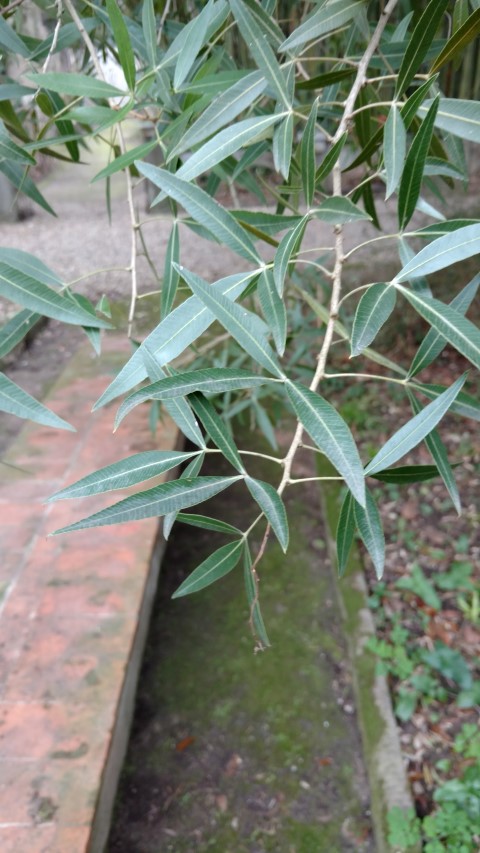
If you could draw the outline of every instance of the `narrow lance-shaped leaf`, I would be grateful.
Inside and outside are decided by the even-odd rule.
[[[251,626],[254,633],[262,648],[268,648],[270,644],[261,613],[258,595],[258,579],[256,573],[254,573],[252,561],[248,545],[246,545],[244,552],[244,575],[248,607]]]
[[[184,26],[172,42],[163,56],[160,65],[156,67],[165,68],[175,64],[178,58],[185,48],[191,30],[195,27],[196,19],[194,17]],[[205,39],[207,42],[223,24],[228,14],[228,4],[223,0],[216,0],[213,10],[213,14],[209,18]]]
[[[179,478],[184,480],[198,476],[205,460],[205,451],[202,451],[199,455],[195,456],[181,473]],[[163,535],[166,541],[168,541],[173,526],[179,514],[178,509],[165,514],[163,521]]]
[[[413,33],[408,43],[398,74],[396,88],[396,97],[399,98],[405,92],[425,57],[432,42],[447,7],[449,0],[430,0],[426,8],[417,23]]]
[[[480,370],[480,332],[478,328],[461,314],[449,306],[435,299],[408,290],[399,284],[398,289],[424,319],[447,341]]]
[[[315,177],[315,185],[319,185],[323,179],[329,175],[340,156],[348,136],[346,131],[334,144],[327,153],[317,169]]]
[[[427,481],[436,478],[440,476],[439,468],[435,465],[409,465],[405,466],[400,466],[379,471],[371,475],[375,479],[383,482],[401,485]]]
[[[4,124],[0,120],[0,159],[14,160],[23,164],[30,165],[35,165],[35,159],[26,151],[12,140],[6,130]]]
[[[235,443],[226,425],[215,409],[212,403],[201,394],[197,393],[191,395],[190,401],[193,408],[213,442],[222,453],[232,466],[242,473],[245,473],[245,468]]]
[[[448,460],[446,449],[437,431],[434,429],[430,434],[425,437],[425,443],[433,459],[436,464],[440,475],[451,498],[457,513],[461,515],[461,504],[457,486],[452,469]],[[422,410],[422,408],[414,395],[407,389],[408,395],[414,414],[419,414]]]
[[[338,520],[336,535],[336,542],[338,565],[338,572],[340,577],[344,576],[353,542],[355,530],[354,511],[354,499],[350,491],[348,491],[342,505]]]
[[[157,35],[155,14],[153,0],[144,0],[142,11],[142,25],[144,38],[150,65],[153,67],[156,65],[157,47]]]
[[[128,497],[113,505],[90,516],[56,531],[55,534],[64,533],[82,529],[115,524],[163,515],[168,512],[178,510],[201,503],[222,491],[241,478],[237,477],[200,477],[184,479],[168,482]]]
[[[480,142],[480,104],[478,101],[449,98],[441,98],[440,103],[435,122],[435,126],[439,128],[463,139],[478,143]],[[431,105],[432,101],[426,101],[418,110],[420,115],[424,115]]]
[[[45,73],[30,73],[26,76],[40,87],[62,94],[91,98],[106,98],[124,96],[125,92],[110,84],[98,79],[84,75],[72,73],[47,72]]]
[[[389,198],[398,187],[403,172],[406,150],[406,132],[405,128],[398,105],[394,103],[391,108],[385,124],[384,133],[384,159],[386,175],[386,190],[385,201]]]
[[[379,331],[388,319],[394,309],[396,301],[396,295],[395,288],[390,285],[379,283],[369,287],[362,296],[358,305],[353,324],[351,342],[351,356],[357,356],[374,340]]]
[[[359,10],[364,7],[363,0],[334,0],[326,4],[326,0],[322,0],[316,10],[280,45],[279,50],[284,51],[291,51],[295,48],[301,47],[305,44],[327,34],[349,22]]]
[[[289,536],[287,516],[284,504],[280,496],[272,485],[246,476],[245,482],[248,489],[262,511],[265,515],[268,522],[271,526],[285,554],[288,547]]]
[[[158,141],[155,139],[149,142],[139,145],[117,157],[107,166],[94,176],[91,183],[109,177],[117,172],[127,168],[137,160],[147,156],[154,148],[158,146]]]
[[[187,161],[176,173],[177,177],[189,181],[220,163],[244,146],[249,145],[256,138],[268,130],[271,126],[280,122],[285,114],[281,113],[273,115],[261,116],[245,119],[222,130],[189,157]],[[290,159],[290,153],[287,160],[289,165]]]
[[[423,176],[423,170],[433,134],[434,123],[439,104],[439,95],[433,102],[420,128],[414,138],[406,159],[398,195],[398,216],[400,229],[404,230],[412,216],[419,198]]]
[[[60,294],[42,282],[35,279],[19,269],[0,261],[0,295],[33,311],[70,324],[101,328],[111,328],[109,323],[96,317],[84,310],[69,298]]]
[[[238,536],[241,535],[241,530],[238,528],[223,521],[206,516],[196,514],[178,513],[176,519],[179,522],[206,530]]]
[[[415,257],[415,253],[409,244],[405,236],[402,235],[398,237],[398,251],[400,260],[403,266],[405,266]],[[427,296],[432,296],[431,288],[427,279],[423,276],[413,276],[409,279],[409,283],[412,289]]]
[[[164,317],[170,313],[175,297],[180,277],[177,265],[180,259],[180,250],[178,224],[177,220],[174,220],[169,238],[165,257],[164,272],[161,294],[161,316]]]
[[[231,214],[213,199],[202,189],[179,178],[165,170],[146,163],[136,161],[136,166],[140,172],[168,195],[184,207],[190,215],[210,231],[218,240],[226,245],[239,255],[255,263],[259,263],[259,257],[255,247],[248,236]]]
[[[280,297],[283,292],[285,278],[290,260],[294,251],[296,250],[302,239],[309,216],[305,215],[292,230],[285,234],[280,243],[274,257],[273,275],[275,284]]]
[[[0,45],[10,53],[17,54],[25,58],[29,57],[30,51],[25,42],[5,20],[3,17],[0,17]]]
[[[235,542],[222,546],[197,567],[172,595],[174,599],[196,592],[210,585],[234,569],[240,559],[244,545],[244,540],[240,539]]]
[[[380,580],[383,575],[385,560],[385,540],[380,515],[375,502],[370,492],[366,491],[366,504],[365,508],[361,507],[356,500],[354,503],[354,514],[355,522],[362,540],[373,562],[377,578]]]
[[[318,100],[315,100],[313,104],[303,133],[300,152],[302,185],[307,207],[311,206],[313,200],[315,188],[315,169],[316,165],[315,146],[315,141],[316,125],[318,106]]]
[[[28,419],[41,424],[55,428],[75,431],[73,427],[53,412],[36,400],[2,373],[0,373],[0,411],[6,412],[21,418]]]
[[[148,349],[159,366],[164,365],[174,360],[209,327],[214,320],[214,316],[197,297],[193,296],[184,301],[168,315],[161,322],[147,337],[142,344],[134,353],[96,403],[94,409],[101,407],[114,398],[128,391],[147,376],[143,355],[144,351]],[[245,289],[250,280],[259,272],[235,274],[226,277],[211,285],[213,292],[217,290],[229,299],[236,299]]]
[[[365,500],[365,489],[363,469],[359,454],[351,433],[346,423],[334,408],[318,394],[296,383],[288,382],[286,386],[289,399],[296,414],[303,426],[318,446],[345,480],[356,499],[363,505]]]
[[[471,419],[480,422],[480,402],[472,396],[464,392],[460,392],[450,408],[451,413],[457,414]],[[447,389],[442,385],[421,383],[417,382],[414,383],[410,382],[410,387],[425,395],[429,399],[436,399]]]
[[[385,444],[365,468],[365,476],[390,467],[420,443],[436,426],[448,410],[463,386],[466,377],[465,375],[456,380],[456,382],[435,400],[398,430]]]
[[[187,401],[183,398],[177,398],[164,401],[164,407],[174,422],[185,436],[200,447],[204,449],[205,445],[202,433]],[[146,369],[151,380],[158,381],[165,377],[165,373],[159,365],[153,353],[145,345],[141,351],[142,358]]]
[[[281,357],[284,353],[286,344],[287,322],[287,318],[285,304],[279,295],[274,283],[273,273],[271,269],[266,269],[259,278],[258,283],[258,293],[263,314],[268,325],[272,333],[277,351]]]
[[[117,4],[116,0],[106,0],[106,7],[112,28],[115,44],[118,52],[118,56],[128,87],[132,92],[135,88],[135,60],[128,30],[123,16]]]
[[[19,342],[25,338],[31,328],[33,328],[40,319],[41,315],[27,310],[22,310],[12,317],[0,330],[0,360],[9,353]]]
[[[333,224],[345,224],[360,220],[367,220],[371,218],[369,214],[362,210],[348,198],[340,196],[333,196],[326,199],[316,208],[311,211],[312,215],[321,220]]]
[[[292,152],[293,134],[293,115],[291,111],[275,130],[273,137],[273,146],[272,146],[275,169],[287,180],[289,176]]]
[[[408,380],[414,376],[427,366],[431,364],[444,348],[447,341],[432,328],[426,336],[420,345],[415,355],[408,373]],[[480,274],[477,274],[461,292],[454,297],[450,304],[451,309],[452,308],[464,316],[470,306],[477,293],[480,282]]]
[[[188,271],[183,270],[183,276],[194,294],[199,297],[219,321],[235,339],[240,346],[259,364],[276,377],[283,378],[283,374],[272,350],[260,328],[257,317],[242,306],[233,303],[204,283],[199,277]]]
[[[52,215],[56,217],[56,213],[38,189],[34,182],[27,173],[25,167],[21,164],[10,161],[0,161],[0,172],[4,174],[11,183],[22,193]]]
[[[266,81],[260,72],[255,71],[249,74],[223,92],[216,98],[211,103],[174,146],[167,158],[167,163],[187,150],[195,146],[212,135],[225,125],[232,122],[235,118],[252,104],[263,92],[266,87]]]
[[[402,268],[396,277],[396,281],[402,282],[411,278],[432,273],[479,253],[480,249],[480,224],[473,224],[456,230],[438,238],[424,248],[410,261]]]
[[[480,33],[480,8],[474,11],[454,33],[450,38],[435,60],[431,68],[431,73],[438,71],[442,66],[457,56],[462,54],[465,49]]]
[[[44,264],[39,258],[24,251],[10,248],[0,247],[0,262],[3,262],[21,272],[32,277],[46,285],[56,288],[63,287],[63,283],[56,273]]]
[[[209,0],[202,10],[194,19],[191,23],[182,48],[176,63],[173,84],[175,89],[178,89],[187,77],[200,50],[204,46],[210,22],[214,14],[214,5],[213,0]]]
[[[274,92],[278,101],[290,110],[291,102],[282,72],[272,49],[263,33],[259,33],[255,20],[248,8],[241,0],[230,0],[230,6],[240,31],[252,57]]]
[[[88,497],[119,489],[128,488],[136,484],[153,478],[181,464],[200,452],[198,451],[182,452],[178,451],[148,451],[139,453],[100,469],[57,492],[49,498],[50,502],[65,499]]]

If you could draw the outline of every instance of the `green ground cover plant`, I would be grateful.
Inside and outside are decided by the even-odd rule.
[[[478,291],[479,275],[454,285],[447,301],[439,299],[429,277],[479,253],[480,219],[446,219],[440,208],[454,185],[469,183],[464,142],[480,143],[480,104],[451,92],[450,76],[480,32],[479,2],[432,0],[414,7],[392,0],[381,4],[354,0],[321,0],[285,8],[268,0],[211,0],[207,3],[128,4],[58,0],[52,12],[39,0],[33,5],[50,17],[50,35],[43,40],[31,36],[21,2],[5,7],[0,20],[3,78],[0,87],[0,172],[33,202],[54,213],[30,175],[39,153],[78,164],[92,138],[106,142],[111,157],[94,179],[105,181],[107,205],[111,176],[123,171],[131,226],[131,296],[127,333],[131,335],[138,298],[138,252],[147,253],[160,291],[161,312],[144,341],[133,341],[133,354],[96,403],[97,408],[122,396],[114,427],[137,405],[152,401],[171,416],[194,447],[186,454],[143,453],[128,457],[60,491],[51,500],[85,497],[145,482],[185,460],[189,463],[175,480],[143,490],[57,533],[163,515],[165,536],[175,521],[223,531],[227,542],[201,564],[174,594],[178,597],[201,590],[242,564],[254,635],[259,649],[269,645],[261,614],[258,582],[262,555],[272,534],[287,553],[289,534],[283,492],[300,488],[305,479],[296,474],[297,451],[306,444],[329,459],[333,477],[348,487],[339,518],[337,540],[339,571],[343,573],[356,530],[368,551],[379,579],[385,566],[385,540],[372,486],[378,481],[400,486],[440,477],[457,512],[461,506],[453,468],[437,428],[447,411],[479,421],[480,404],[469,391],[468,369],[480,367],[480,330],[466,315]],[[0,295],[22,307],[0,332],[0,353],[9,352],[40,314],[84,327],[95,348],[112,326],[107,298],[94,306],[35,257],[6,247],[0,249]],[[382,400],[392,388],[410,400],[411,416],[362,459],[350,425],[335,406],[338,383],[369,388]],[[191,227],[205,242],[206,252],[220,244],[233,252],[239,266],[217,282],[208,282],[182,263],[182,229]],[[236,446],[230,426],[233,415],[246,411],[272,444],[279,475],[274,483],[260,481],[250,473],[249,463],[256,452]],[[138,208],[138,191],[147,180],[156,188],[153,206],[166,201],[173,217],[163,271],[155,268]],[[409,305],[430,327],[409,364],[375,342],[384,324]],[[189,510],[240,480],[259,513],[247,530]],[[2,374],[0,378],[0,406],[7,411],[60,429],[69,427]],[[460,353],[466,364],[450,384],[421,381],[422,371],[433,366],[447,343]],[[374,265],[351,286],[358,251],[387,240],[392,248],[389,274]],[[275,427],[283,409],[293,413],[297,423],[285,454],[276,450]],[[205,455],[221,452],[231,466],[230,476],[203,477]],[[114,56],[123,71],[124,85],[107,82],[101,56]],[[403,465],[404,456],[423,441],[429,450],[431,464]],[[124,122],[138,122],[147,141],[129,148]],[[313,247],[307,240],[320,222],[329,239]],[[74,71],[62,71],[61,55],[67,49],[77,62]],[[239,209],[238,188],[249,192],[256,206]],[[262,544],[254,553],[250,547],[251,531],[262,527]],[[364,230],[352,247],[350,233],[361,223]],[[340,352],[348,369],[336,369]],[[153,153],[161,166],[146,161]]]

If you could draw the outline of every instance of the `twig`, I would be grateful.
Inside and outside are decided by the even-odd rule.
[[[53,35],[52,43],[48,53],[41,70],[43,74],[46,72],[51,58],[55,50],[57,45],[59,32],[61,25],[61,18],[63,11],[63,4],[62,0],[55,0],[55,4],[57,9],[57,19]]]

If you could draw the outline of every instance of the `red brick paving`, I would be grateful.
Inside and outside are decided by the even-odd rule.
[[[154,441],[149,431],[146,410],[139,406],[125,420],[116,436],[112,437],[115,404],[91,414],[91,406],[108,384],[119,358],[116,342],[108,344],[99,364],[85,347],[79,351],[47,399],[47,405],[77,428],[76,434],[27,424],[4,460],[27,470],[24,474],[2,465],[0,487],[0,850],[4,853],[84,853],[90,849],[90,833],[137,624],[158,526],[156,518],[50,538],[47,534],[120,498],[117,493],[84,501],[44,502],[52,492],[98,468],[142,449],[173,449],[178,436],[174,425],[165,421]]]

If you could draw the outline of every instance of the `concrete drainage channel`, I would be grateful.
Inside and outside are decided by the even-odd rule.
[[[261,569],[261,596],[272,649],[254,656],[240,574],[236,572],[191,598],[171,601],[170,595],[189,571],[223,541],[194,528],[178,526],[164,554],[160,584],[147,643],[129,749],[120,784],[107,853],[313,853],[352,851],[393,852],[387,841],[386,812],[393,807],[412,807],[386,681],[375,674],[375,662],[363,647],[373,629],[358,551],[353,554],[347,577],[339,583],[332,565],[333,534],[339,489],[331,486],[323,499],[315,485],[309,484],[308,491],[290,497],[289,514],[293,543],[287,559],[271,544]],[[213,500],[205,512],[241,525],[249,516],[241,486]],[[306,453],[303,463],[312,469],[314,462]],[[268,480],[268,470],[252,472]]]

